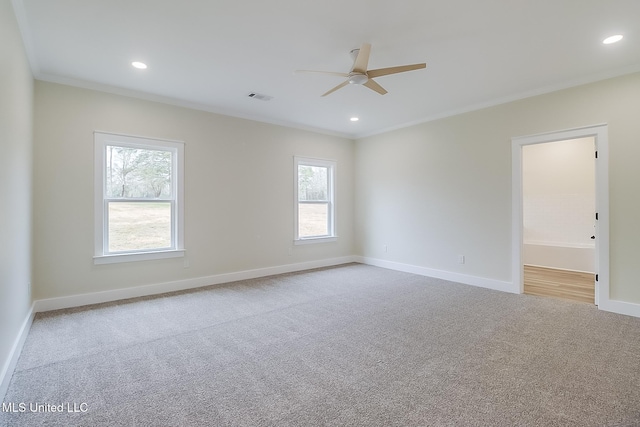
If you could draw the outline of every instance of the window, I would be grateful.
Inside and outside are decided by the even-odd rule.
[[[335,194],[334,187],[336,163],[332,161],[295,157],[295,204],[296,208],[295,219],[295,243],[298,244],[331,241],[336,241],[335,226],[335,204],[334,200]]]
[[[98,264],[183,256],[183,163],[184,143],[95,132],[95,251],[94,262]]]

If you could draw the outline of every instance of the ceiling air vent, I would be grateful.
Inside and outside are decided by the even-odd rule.
[[[274,97],[266,95],[257,93],[256,92],[252,92],[248,94],[248,97],[251,98],[263,101],[270,101]]]

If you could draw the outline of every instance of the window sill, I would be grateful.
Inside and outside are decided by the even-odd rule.
[[[294,241],[294,245],[299,245],[314,244],[323,243],[336,242],[337,240],[337,236],[330,236],[326,237],[317,237],[303,238],[295,240]]]
[[[102,255],[93,257],[94,261],[94,264],[106,264],[141,261],[183,257],[185,254],[185,249],[180,249],[178,250],[171,250],[150,252],[128,253],[124,254]]]

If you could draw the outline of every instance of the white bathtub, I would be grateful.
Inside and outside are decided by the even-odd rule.
[[[553,244],[525,243],[523,246],[523,258],[524,264],[586,272],[595,272],[595,246],[591,246],[587,247],[579,246],[572,247]]]

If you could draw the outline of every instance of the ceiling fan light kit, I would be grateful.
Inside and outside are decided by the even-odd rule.
[[[318,73],[346,77],[347,80],[326,92],[321,96],[326,96],[349,84],[362,85],[382,95],[388,93],[385,89],[372,79],[372,78],[426,68],[426,63],[399,66],[370,70],[367,69],[371,47],[371,44],[365,43],[358,49],[353,49],[350,53],[354,59],[354,63],[349,73],[302,70],[297,71],[302,72]]]
[[[366,74],[356,73],[351,73],[349,76],[349,83],[352,84],[356,84],[361,85],[366,83],[369,79]]]

